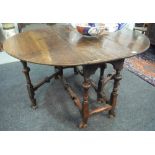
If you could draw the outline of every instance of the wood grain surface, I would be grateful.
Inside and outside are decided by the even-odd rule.
[[[72,66],[89,64],[93,64],[112,61],[117,60],[124,58],[130,57],[143,52],[149,47],[150,43],[149,39],[144,35],[138,32],[130,30],[126,28],[122,30],[97,38],[89,37],[84,37],[69,25],[65,24],[57,24],[45,29],[39,29],[18,34],[10,38],[3,43],[3,47],[6,52],[10,55],[18,59],[29,62],[34,63],[47,65],[60,66]]]

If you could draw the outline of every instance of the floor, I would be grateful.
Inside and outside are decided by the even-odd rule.
[[[14,58],[10,56],[6,53],[5,52],[1,52],[0,55],[0,64],[5,64],[18,61],[20,60]]]
[[[26,86],[26,82],[25,78],[22,73],[22,67],[19,62],[7,63],[9,64],[0,65],[0,89],[0,130],[8,131],[31,131],[29,130],[36,131],[48,130],[53,131],[86,131],[155,131],[155,113],[154,111],[155,107],[154,100],[155,102],[154,87],[128,71],[124,69],[122,73],[123,77],[119,90],[118,103],[116,111],[117,115],[114,119],[109,119],[106,112],[95,115],[90,118],[88,124],[88,128],[84,129],[80,129],[77,127],[81,119],[78,109],[74,106],[73,102],[67,94],[59,80],[53,80],[49,83],[41,87],[36,93],[36,97],[38,105],[38,109],[34,110],[30,109],[30,102],[27,91]],[[31,68],[31,75],[33,83],[35,83],[40,80],[54,72],[52,67],[37,65],[29,64]],[[82,101],[82,94],[83,90],[81,84],[83,81],[82,77],[78,75],[74,77],[72,69],[65,69],[65,76],[74,89],[81,98]],[[91,98],[89,98],[90,104],[96,100],[96,96],[92,88],[89,93]],[[108,97],[112,88],[112,81],[105,87],[105,91]],[[93,78],[96,81],[99,75],[99,71],[98,70]],[[112,66],[108,64],[107,73],[112,71]]]

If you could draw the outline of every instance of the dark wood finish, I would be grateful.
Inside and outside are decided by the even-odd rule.
[[[106,102],[108,101],[107,97],[106,97],[104,92],[103,91],[104,85],[102,83],[98,82],[100,85],[101,83],[101,88],[99,89],[101,89],[99,92],[98,87],[95,82],[91,79],[90,78],[90,83],[92,87],[95,91],[97,94],[97,102],[103,102],[101,103]]]
[[[59,75],[60,74],[59,71],[55,73],[50,76],[43,78],[45,79],[39,82],[39,83],[35,85],[33,89],[36,91],[36,90],[44,84],[47,83],[49,83],[51,79]]]
[[[17,35],[9,39],[4,42],[4,48],[6,52],[15,57],[21,60],[23,67],[23,71],[25,75],[27,82],[27,87],[32,104],[32,107],[36,107],[35,91],[46,82],[50,82],[51,78],[61,79],[63,83],[65,88],[69,94],[74,103],[79,109],[82,116],[82,120],[78,127],[82,128],[87,127],[88,118],[92,115],[101,112],[105,111],[109,111],[109,116],[115,116],[115,110],[118,93],[118,88],[121,78],[121,71],[123,67],[124,59],[135,55],[140,53],[144,51],[148,48],[150,44],[149,40],[146,36],[141,34],[137,32],[126,29],[105,36],[100,38],[87,38],[83,37],[75,30],[68,25],[57,24],[50,27],[52,28],[25,32]],[[37,63],[38,64],[51,65],[55,67],[55,74],[47,77],[37,85],[33,86],[29,74],[30,69],[27,65],[27,62]],[[74,67],[74,73],[83,76],[84,80],[83,85],[83,102],[81,102],[79,98],[69,85],[69,84],[65,79],[63,73],[63,69]],[[89,88],[92,86],[97,94],[97,101],[105,104],[94,109],[89,109]],[[114,80],[114,84],[110,99],[107,99],[103,90],[104,86],[106,85],[109,80]],[[106,68],[106,63],[112,63],[115,72],[106,76],[104,75],[104,71]],[[100,75],[98,83],[98,87],[93,80],[92,82],[91,75],[95,74],[95,73],[98,68],[100,69]],[[81,70],[76,66],[82,65],[83,70]]]
[[[93,87],[96,93],[98,92],[98,88],[95,82],[94,81],[90,79],[90,83],[92,87],[92,89]]]
[[[61,24],[57,24],[45,29],[35,30],[21,33],[10,38],[4,42],[3,47],[6,52],[11,55],[21,60],[29,62],[48,65],[59,66],[72,66],[88,64],[93,64],[106,62],[120,59],[133,56],[140,53],[145,51],[149,46],[149,39],[142,34],[126,29],[113,33],[104,36],[100,38],[86,38],[73,29],[68,25]]]
[[[91,85],[89,81],[89,76],[88,76],[86,71],[84,66],[84,81],[82,85],[84,90],[83,98],[82,109],[82,120],[79,126],[80,128],[84,128],[87,127],[87,123],[89,115],[89,111],[88,98],[89,95],[88,92]]]
[[[151,44],[154,45],[155,45],[155,23],[149,23],[147,27],[146,35],[147,35],[150,40]]]
[[[75,70],[76,74],[81,74],[79,75],[83,76],[83,71],[81,70],[77,67],[76,68],[76,72]]]
[[[114,79],[115,74],[114,73],[112,74],[108,74],[107,77],[102,80],[102,82],[103,88],[110,80]]]
[[[91,85],[90,80],[90,76],[95,73],[98,67],[98,65],[85,65],[87,66],[83,66],[83,73],[84,81],[82,85],[84,90],[83,96],[82,111],[82,120],[79,126],[80,128],[84,128],[87,127],[87,123],[89,115],[90,115],[89,112],[88,98],[89,96],[89,89]]]
[[[74,74],[77,75],[78,73],[78,69],[75,65],[74,70]]]
[[[23,29],[26,25],[26,23],[19,23],[17,24],[18,28],[20,34],[21,33]]]
[[[60,76],[59,75],[60,80],[61,78],[64,85],[64,87],[68,92],[68,93],[73,101],[74,101],[75,104],[79,109],[81,113],[82,107],[79,97],[76,95],[76,92],[75,94],[71,87],[70,85],[69,87],[69,85],[65,79],[64,77]]]
[[[104,71],[106,68],[106,64],[105,63],[101,65],[100,68],[100,75],[98,84],[97,95],[97,101],[100,102],[105,102],[105,98],[104,98],[102,93],[103,91],[102,92],[103,86],[103,82],[102,81],[104,77]]]
[[[25,75],[27,84],[27,88],[28,92],[32,105],[31,104],[32,108],[36,109],[37,107],[35,96],[35,93],[34,88],[31,82],[30,75],[29,76],[30,69],[27,65],[27,62],[23,61],[21,61],[21,62],[23,66],[23,72]]]
[[[30,100],[31,100],[31,107],[34,109],[38,108],[37,107],[37,105],[35,97],[35,91],[44,84],[47,83],[49,83],[51,79],[61,74],[61,73],[62,72],[58,71],[50,76],[46,77],[45,78],[45,79],[41,81],[37,84],[34,86],[31,81],[30,74],[29,76],[30,69],[27,65],[27,62],[23,61],[21,61],[21,62],[23,66],[23,72],[25,75],[27,84],[27,88]]]
[[[111,94],[110,101],[111,106],[112,104],[112,108],[109,112],[110,117],[115,117],[115,109],[117,100],[118,92],[118,87],[120,83],[120,81],[122,78],[121,73],[120,73],[123,68],[124,60],[124,59],[121,60],[112,62],[113,68],[115,69],[116,73],[114,77],[114,81],[113,90]]]
[[[4,51],[3,50],[3,42],[5,38],[4,39],[4,35],[1,28],[0,30],[0,52]]]

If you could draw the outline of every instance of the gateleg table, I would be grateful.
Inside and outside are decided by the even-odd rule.
[[[84,37],[69,25],[65,24],[56,24],[48,28],[39,29],[21,33],[14,36],[6,40],[3,45],[5,51],[10,55],[20,60],[23,66],[23,72],[26,78],[28,93],[34,110],[37,106],[35,95],[36,90],[45,83],[50,81],[53,78],[57,79],[61,79],[63,83],[65,88],[68,92],[71,98],[79,109],[82,117],[82,121],[79,125],[80,129],[86,127],[89,116],[90,116],[99,112],[108,111],[110,117],[115,116],[115,109],[117,101],[118,92],[118,88],[121,78],[122,80],[121,72],[125,58],[131,57],[141,53],[148,49],[150,45],[150,41],[146,36],[135,31],[129,30],[128,28],[100,37],[96,38],[90,37]],[[32,84],[29,73],[30,69],[26,63],[32,63],[53,66],[55,67],[55,73],[47,77],[42,81],[36,85]],[[84,80],[82,84],[83,90],[83,101],[81,102],[79,98],[73,90],[65,79],[63,73],[64,68],[73,68],[75,74],[79,74],[83,76]],[[92,85],[97,95],[97,102],[103,103],[103,105],[94,109],[89,109],[89,89]],[[113,89],[111,93],[110,99],[108,99],[103,91],[104,86],[106,85],[109,80],[114,80]],[[107,63],[113,64],[114,71],[112,74],[104,75],[104,71],[106,68]],[[97,85],[90,77],[95,73],[98,68],[100,69],[100,76]],[[78,66],[83,67],[80,70]]]

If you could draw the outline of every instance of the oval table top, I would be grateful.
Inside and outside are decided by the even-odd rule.
[[[130,30],[126,28],[122,30],[109,34],[99,38],[89,37],[84,37],[69,25],[65,24],[56,24],[48,28],[41,29],[24,32],[16,35],[8,39],[3,43],[3,47],[6,52],[10,55],[18,59],[29,62],[34,63],[47,65],[60,66],[71,66],[91,64],[106,62],[127,58],[143,52],[148,49],[150,45],[150,41],[146,36],[135,31]]]

